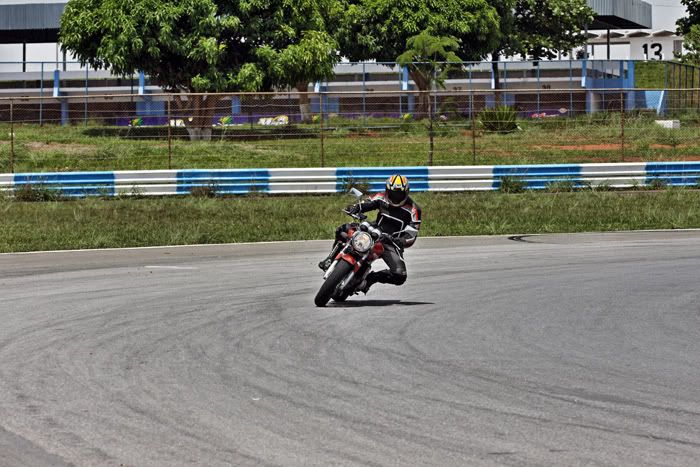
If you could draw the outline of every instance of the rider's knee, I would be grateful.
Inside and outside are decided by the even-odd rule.
[[[346,239],[347,237],[347,229],[346,225],[342,225],[336,229],[336,234],[335,232],[336,240],[338,241],[342,241]]]

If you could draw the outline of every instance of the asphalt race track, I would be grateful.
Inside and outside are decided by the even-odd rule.
[[[700,231],[673,232],[422,239],[407,254],[410,277],[404,288],[381,286],[340,306],[313,307],[313,297],[321,281],[316,265],[330,243],[314,242],[0,255],[0,465],[354,465],[697,465],[700,455]]]

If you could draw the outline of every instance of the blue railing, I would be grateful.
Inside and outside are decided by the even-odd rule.
[[[634,88],[634,62],[625,60],[562,60],[558,61],[498,61],[500,87],[505,90],[528,83],[531,89],[564,88]],[[115,87],[115,83],[125,91],[141,90],[151,86],[147,77],[137,74],[126,77],[115,76],[104,70],[94,70],[83,66],[78,62],[4,62],[0,61],[0,91],[7,95],[12,91],[25,93],[32,89],[39,90],[45,87],[47,82],[54,82],[53,88],[70,88],[73,94],[82,93],[100,93],[100,88]],[[317,92],[351,87],[355,90],[375,89],[379,85],[388,90],[407,91],[415,88],[406,70],[391,62],[364,63],[340,63],[335,67],[336,79],[321,83],[310,83],[309,91]],[[491,62],[464,62],[462,68],[451,73],[447,83],[462,85],[471,89],[491,89],[495,87],[496,80]]]

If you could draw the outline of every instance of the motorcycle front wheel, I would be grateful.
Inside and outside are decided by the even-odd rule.
[[[333,301],[338,302],[342,302],[346,301],[349,296],[349,293],[345,292],[341,292],[343,293],[334,293],[331,297]]]
[[[340,282],[342,281],[353,268],[353,266],[347,262],[340,260],[331,273],[321,286],[314,300],[317,307],[324,307],[331,298]]]

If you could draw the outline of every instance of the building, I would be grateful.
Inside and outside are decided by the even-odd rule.
[[[525,112],[574,114],[621,107],[662,109],[663,103],[658,94],[645,95],[644,102],[631,90],[622,100],[618,91],[614,96],[605,89],[631,89],[635,87],[634,66],[628,59],[668,59],[679,46],[679,39],[671,29],[654,29],[674,23],[684,12],[679,0],[587,0],[597,13],[594,23],[588,27],[590,43],[586,50],[572,51],[564,61],[502,61],[499,79],[503,90],[502,101]],[[104,107],[114,106],[111,94],[135,94],[143,96],[132,103],[134,115],[163,118],[164,98],[155,96],[161,89],[150,85],[144,75],[122,78],[111,76],[108,71],[87,70],[64,55],[56,43],[60,18],[66,0],[46,0],[42,2],[22,0],[0,0],[0,96],[41,97],[38,104],[39,122],[49,110],[54,116],[48,119],[69,123],[76,113],[87,119],[87,94],[104,94]],[[308,91],[347,92],[357,93],[354,104],[359,115],[371,112],[362,94],[369,92],[411,91],[415,89],[405,70],[373,63],[339,65],[333,82],[311,84]],[[459,108],[493,105],[494,76],[489,63],[476,63],[464,68],[462,75],[448,80],[447,89]],[[325,113],[341,107],[346,110],[351,104],[336,96],[325,96],[323,106]],[[409,93],[399,99],[398,113],[411,112],[415,104],[414,97]],[[235,97],[230,99],[232,115],[241,114]],[[568,60],[586,54],[590,60]],[[470,90],[481,94],[476,100],[469,96]],[[311,106],[319,109],[319,101],[317,97]],[[52,99],[51,110],[43,103]],[[655,13],[664,17],[655,20]]]
[[[685,15],[685,9],[680,0],[645,0],[651,5],[651,20],[650,25],[643,27],[628,25],[624,27],[609,28],[591,28],[588,51],[588,56],[597,59],[628,60],[673,60],[674,55],[682,52],[683,39],[676,34],[676,21]]]
[[[685,11],[679,0],[588,0],[589,5],[597,12],[596,21],[589,27],[591,38],[589,54],[597,58],[624,59],[662,58],[672,58],[673,41],[680,38],[671,38],[675,29],[675,21],[684,15]],[[0,72],[37,71],[38,62],[54,63],[56,68],[63,69],[70,68],[63,63],[71,61],[71,57],[65,57],[56,43],[60,17],[67,0],[0,0]],[[655,40],[637,40],[644,36],[639,31],[648,32]],[[641,49],[648,50],[647,54],[639,54]],[[659,31],[666,31],[661,35],[651,35]],[[661,44],[662,52],[657,51],[659,46],[653,44]],[[612,33],[606,36],[608,29]]]

